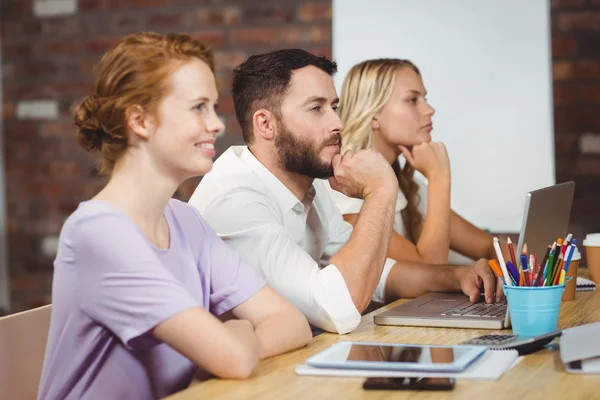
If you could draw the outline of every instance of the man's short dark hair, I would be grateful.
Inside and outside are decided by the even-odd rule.
[[[292,71],[313,65],[332,76],[337,70],[337,64],[323,56],[317,56],[300,49],[283,49],[264,54],[252,56],[234,70],[232,88],[232,92],[237,120],[242,130],[244,140],[248,145],[254,141],[252,116],[256,110],[263,108],[270,110],[279,118],[281,105],[284,95],[290,84]]]

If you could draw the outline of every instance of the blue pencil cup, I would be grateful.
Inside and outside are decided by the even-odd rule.
[[[533,287],[503,286],[507,299],[509,313],[514,334],[525,336],[536,336],[555,331],[557,329],[561,300],[562,295],[566,285],[561,283],[561,285],[542,287]]]

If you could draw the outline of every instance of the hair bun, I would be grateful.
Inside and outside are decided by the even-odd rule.
[[[79,143],[86,151],[90,152],[101,151],[103,140],[108,136],[101,124],[98,115],[102,106],[101,99],[95,94],[85,97],[75,108],[73,114],[74,120],[77,127],[77,139]]]

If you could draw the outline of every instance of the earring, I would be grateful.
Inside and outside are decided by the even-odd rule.
[[[376,124],[376,129],[379,129],[380,127],[379,123]]]

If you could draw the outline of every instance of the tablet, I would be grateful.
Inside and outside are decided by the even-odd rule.
[[[486,351],[486,347],[461,345],[447,346],[379,343],[355,342],[340,342],[305,361],[307,365],[319,368],[388,370],[411,371],[436,371],[459,372],[463,370]]]

